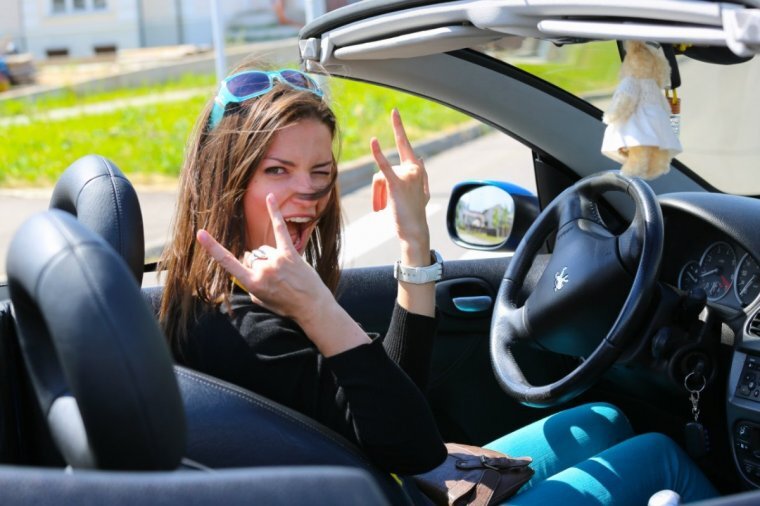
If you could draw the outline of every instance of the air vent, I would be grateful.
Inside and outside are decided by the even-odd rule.
[[[748,325],[747,329],[747,333],[751,335],[756,337],[760,337],[760,311],[757,311],[752,317]]]

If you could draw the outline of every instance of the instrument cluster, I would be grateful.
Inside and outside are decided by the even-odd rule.
[[[749,305],[760,293],[760,266],[756,260],[746,252],[737,251],[730,243],[722,241],[716,241],[706,247],[699,258],[689,260],[681,267],[678,277],[678,287],[686,291],[696,288],[704,289],[708,301],[716,302],[734,298],[743,307]]]

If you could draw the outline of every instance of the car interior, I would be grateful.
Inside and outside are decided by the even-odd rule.
[[[598,147],[605,128],[600,107],[480,49],[507,36],[542,39],[558,46],[642,37],[664,44],[693,43],[677,55],[686,90],[690,59],[707,63],[716,73],[735,65],[757,69],[760,44],[749,28],[760,25],[760,8],[753,1],[725,3],[690,0],[635,7],[622,2],[402,1],[366,0],[329,13],[306,26],[298,36],[303,69],[401,90],[447,105],[513,138],[531,150],[537,195],[503,181],[467,181],[450,195],[447,223],[453,241],[473,249],[505,253],[491,258],[446,261],[435,292],[439,321],[427,398],[445,440],[480,445],[553,412],[589,401],[607,401],[622,409],[638,433],[659,431],[679,442],[723,495],[702,505],[757,504],[760,495],[760,327],[760,235],[756,234],[760,191],[743,194],[722,191],[699,170],[675,159],[668,173],[650,182],[624,177]],[[130,163],[93,154],[71,163],[58,180],[48,210],[31,218],[16,232],[7,254],[7,282],[0,284],[0,498],[11,503],[146,502],[159,495],[166,504],[250,503],[283,504],[424,504],[425,499],[407,482],[377,470],[356,446],[319,423],[259,395],[213,377],[174,364],[156,318],[161,285],[144,282],[145,260],[142,216],[135,191],[121,169]],[[391,265],[345,269],[338,300],[367,332],[386,332],[397,291]],[[496,186],[509,200],[514,220],[501,240],[481,244],[457,229],[458,205],[469,192]],[[686,431],[697,409],[704,432]],[[565,286],[565,297],[552,298]]]

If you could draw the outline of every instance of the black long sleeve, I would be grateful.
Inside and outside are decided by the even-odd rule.
[[[433,468],[445,458],[445,449],[426,400],[417,385],[424,387],[429,369],[429,351],[435,330],[435,319],[408,313],[398,306],[394,311],[391,326],[387,335],[329,358],[324,358],[295,323],[251,303],[247,295],[234,294],[231,314],[223,309],[206,311],[189,332],[189,336],[176,357],[185,365],[239,385],[294,409],[321,422],[360,446],[374,463],[383,469],[401,474],[416,474]]]
[[[426,392],[430,371],[430,365],[437,320],[433,318],[408,312],[399,305],[395,304],[388,332],[383,341],[383,345],[390,358],[399,365],[422,391]]]

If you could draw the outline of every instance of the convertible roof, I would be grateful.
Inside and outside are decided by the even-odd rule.
[[[413,57],[461,49],[511,35],[544,39],[561,44],[597,40],[616,40],[633,39],[709,47],[727,47],[736,57],[750,57],[760,51],[760,0],[746,0],[742,2],[716,2],[700,0],[641,0],[635,3],[630,0],[460,0],[438,1],[404,0],[366,0],[334,11],[305,26],[300,33],[302,59],[325,63],[329,60],[380,59]]]

